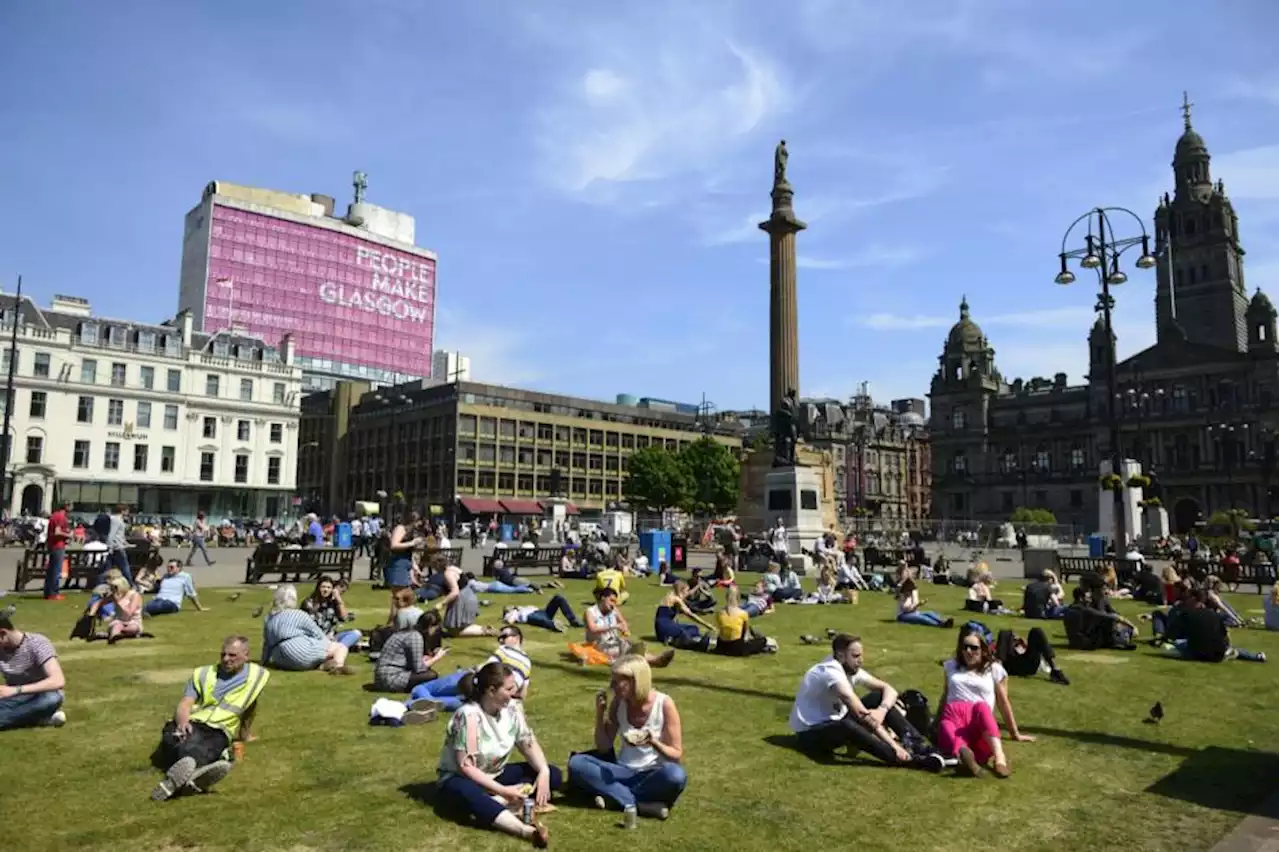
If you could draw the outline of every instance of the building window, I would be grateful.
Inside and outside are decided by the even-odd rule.
[[[495,488],[496,480],[496,472],[492,470],[482,470],[478,472],[477,487],[482,490],[491,491]]]
[[[955,472],[962,474],[967,473],[967,458],[963,451],[957,451],[953,459],[953,467]]]
[[[1001,459],[1001,471],[1005,473],[1016,471],[1018,468],[1018,460],[1017,455],[1013,450],[1006,449]]]
[[[269,442],[278,444],[283,442],[283,424],[279,423],[271,423],[269,427]]]
[[[499,491],[514,491],[515,487],[515,478],[513,473],[507,472],[498,472],[497,485]]]
[[[474,435],[476,431],[476,415],[462,414],[458,418],[458,433],[461,435]]]
[[[106,442],[104,449],[104,469],[109,470],[118,470],[120,458],[120,444],[117,442]]]
[[[156,336],[154,332],[146,331],[139,331],[137,337],[137,347],[140,352],[154,352],[156,344]]]
[[[502,419],[499,424],[499,436],[504,439],[514,439],[516,435],[516,421]]]
[[[267,483],[274,485],[280,484],[281,464],[281,458],[277,456],[270,456],[267,461]]]
[[[169,369],[167,372],[167,382],[166,387],[169,392],[178,393],[181,389],[181,371],[176,369]]]
[[[218,375],[209,373],[206,377],[206,384],[205,395],[211,397],[218,397],[220,389],[220,379]]]
[[[78,399],[77,414],[77,422],[84,423],[92,423],[94,411],[94,398],[90,396],[80,396]]]
[[[172,446],[162,446],[161,459],[161,473],[173,473],[175,469],[175,463],[176,449]]]
[[[499,454],[498,461],[502,464],[514,464],[516,459],[515,447],[508,445],[501,445],[499,448]]]
[[[490,464],[494,463],[496,459],[494,444],[480,444],[478,448],[478,461]]]
[[[465,491],[473,489],[476,483],[475,472],[470,470],[465,470],[459,469],[457,473],[456,483],[459,490]]]
[[[181,354],[181,338],[175,335],[170,334],[163,337],[163,348],[166,355],[175,356]]]
[[[1085,456],[1083,448],[1077,447],[1073,447],[1070,452],[1070,461],[1072,469],[1082,469],[1085,465]]]
[[[124,404],[123,400],[117,399],[109,399],[108,404],[107,426],[120,426],[123,422],[123,416]]]
[[[250,440],[251,425],[249,420],[239,420],[237,423],[237,440],[239,441],[246,442]]]
[[[86,384],[96,384],[96,372],[97,362],[93,359],[84,359],[81,364],[81,375],[80,382]]]
[[[496,433],[496,420],[491,417],[480,417],[478,423],[478,435],[485,437],[494,437]]]
[[[1187,391],[1185,387],[1180,385],[1175,385],[1172,390],[1173,406],[1175,412],[1183,412],[1187,411],[1189,407]]]
[[[1051,461],[1050,452],[1046,449],[1042,447],[1037,449],[1036,454],[1036,469],[1042,472],[1046,472],[1050,470],[1051,466]]]
[[[964,411],[960,409],[955,409],[952,414],[952,427],[957,430],[961,430],[965,428],[966,424],[966,420]]]
[[[140,385],[145,389],[151,390],[154,389],[155,373],[154,367],[148,366],[141,366],[139,370]]]
[[[147,472],[148,464],[149,447],[144,444],[136,444],[134,447],[133,470],[136,472]]]
[[[113,362],[111,369],[111,384],[114,386],[122,387],[126,384],[127,370],[125,363]]]
[[[43,448],[43,437],[36,435],[29,435],[26,439],[26,464],[40,464],[42,460]]]
[[[47,393],[43,391],[32,391],[29,408],[29,417],[38,419],[45,417],[47,408]]]
[[[240,381],[240,400],[245,401],[253,401],[253,379],[243,378]]]
[[[570,429],[566,426],[554,426],[554,441],[561,443],[568,443],[570,439]]]
[[[80,326],[79,333],[80,342],[84,344],[95,345],[98,343],[98,328],[96,324],[90,323],[84,323]]]
[[[211,452],[201,452],[200,459],[200,470],[199,477],[200,481],[210,482],[214,480],[215,457],[215,453]]]
[[[75,440],[73,450],[73,467],[82,469],[88,467],[90,463],[90,442],[86,440]]]
[[[34,357],[33,370],[33,376],[38,377],[46,378],[50,376],[51,362],[49,353],[37,352]]]
[[[139,401],[136,405],[136,424],[138,428],[150,428],[151,424],[151,403]]]
[[[234,481],[237,483],[247,483],[248,479],[249,465],[249,456],[245,454],[236,454],[234,458]]]
[[[273,384],[272,399],[274,404],[284,404],[286,393],[286,385],[283,383],[277,382]]]
[[[178,406],[175,404],[166,404],[164,410],[164,428],[167,430],[177,430],[178,426]]]
[[[217,435],[217,419],[214,417],[203,417],[202,436],[207,439],[216,439]]]

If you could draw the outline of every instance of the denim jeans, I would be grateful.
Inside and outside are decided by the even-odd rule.
[[[504,804],[500,804],[483,788],[473,781],[459,774],[452,774],[440,781],[438,788],[441,803],[475,816],[480,825],[489,827],[505,809]],[[533,782],[537,778],[533,768],[528,763],[508,763],[494,780],[504,786]],[[562,774],[558,767],[548,764],[550,790],[558,790],[562,783]]]
[[[114,550],[109,552],[108,564],[108,568],[115,568],[119,570],[127,582],[132,586],[133,584],[133,578],[128,558],[128,552],[124,550]]]
[[[144,605],[144,613],[149,616],[155,616],[165,614],[172,614],[180,611],[180,604],[168,599],[158,598],[153,598]]]
[[[450,675],[443,676],[431,681],[414,687],[406,704],[411,704],[415,701],[425,699],[433,701],[441,705],[448,712],[456,711],[465,702],[458,694],[459,683],[465,675],[469,673],[470,669],[460,669]]]
[[[760,617],[763,613],[763,610],[756,604],[751,602],[742,603],[742,609],[752,618]]]
[[[65,562],[65,548],[60,548],[49,549],[48,562],[44,583],[43,594],[46,599],[58,595],[61,582],[62,567]]]
[[[533,587],[526,584],[516,585],[510,585],[497,581],[491,581],[486,584],[487,588],[483,591],[494,594],[529,594],[534,592]]]
[[[1241,660],[1255,662],[1265,662],[1265,658],[1264,654],[1257,652],[1249,651],[1233,647],[1231,649],[1237,658]],[[1178,639],[1172,643],[1174,647],[1169,653],[1173,656],[1183,659],[1189,659],[1187,652],[1188,644],[1186,639]]]
[[[349,649],[353,648],[359,641],[362,635],[359,630],[352,629],[336,633],[333,640]]]
[[[14,695],[0,700],[0,730],[36,725],[41,723],[61,707],[63,700],[63,693],[59,690],[49,692]]]
[[[897,616],[897,621],[901,623],[923,626],[936,627],[942,627],[947,619],[935,612],[918,610],[913,612],[903,613]]]
[[[580,622],[566,599],[561,594],[557,594],[552,597],[543,610],[534,612],[526,617],[526,623],[550,630],[557,630],[555,619],[556,614],[562,614],[571,625],[575,627],[582,626]]]
[[[212,565],[213,563],[209,556],[207,551],[204,537],[193,535],[191,539],[191,548],[186,561],[186,566],[191,566],[195,555],[198,550],[205,560],[206,565]]]
[[[681,764],[665,762],[651,769],[638,771],[627,768],[617,763],[612,753],[579,753],[571,756],[568,765],[569,785],[592,795],[598,795],[619,808],[633,807],[638,803],[659,803],[667,807],[673,806],[687,785],[687,775]]]

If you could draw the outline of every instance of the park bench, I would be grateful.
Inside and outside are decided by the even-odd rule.
[[[447,548],[423,548],[415,552],[419,557],[418,563],[425,574],[427,567],[434,558],[442,557],[447,565],[460,565],[462,558],[463,548],[459,546]],[[369,571],[369,579],[376,584],[382,582],[382,572],[385,561],[381,551],[370,560]]]
[[[354,548],[323,548],[283,549],[273,544],[263,543],[247,559],[244,583],[249,584],[259,583],[266,575],[280,575],[282,582],[300,583],[303,579],[314,580],[321,575],[332,575],[349,583],[352,579],[355,552]]]
[[[901,561],[905,561],[910,565],[916,564],[916,551],[912,549],[889,548],[883,549],[872,546],[863,547],[863,565],[864,569],[882,566],[896,567]]]
[[[500,560],[506,565],[522,570],[528,568],[547,568],[549,573],[558,566],[564,550],[563,546],[541,546],[532,548],[497,548],[490,555],[485,557],[483,563],[483,575],[489,577],[493,576],[493,564],[495,560]]]
[[[106,569],[107,551],[97,550],[67,549],[62,588],[92,588],[97,579]],[[32,582],[43,583],[48,564],[49,553],[45,547],[25,549],[17,563],[13,588],[14,592],[22,592]]]
[[[1237,571],[1238,583],[1245,585],[1255,585],[1259,593],[1263,592],[1263,587],[1275,584],[1277,580],[1276,566],[1270,563],[1242,562]],[[1202,581],[1209,576],[1223,577],[1223,567],[1219,559],[1204,560],[1200,559],[1192,560],[1185,557],[1174,563],[1179,576],[1191,576]]]

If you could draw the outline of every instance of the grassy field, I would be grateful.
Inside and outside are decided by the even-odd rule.
[[[1135,652],[1059,653],[1071,687],[1054,686],[1044,676],[1011,684],[1019,725],[1039,741],[1008,746],[1015,773],[1010,781],[941,777],[841,759],[838,765],[818,764],[791,749],[786,721],[795,687],[806,668],[825,655],[824,648],[800,645],[798,635],[833,628],[863,635],[867,669],[901,689],[920,688],[935,702],[942,681],[938,662],[954,648],[955,631],[897,625],[889,595],[864,593],[858,606],[784,607],[758,624],[782,643],[778,655],[742,660],[682,652],[655,680],[682,708],[690,786],[667,823],[644,822],[628,842],[684,850],[827,850],[845,848],[929,850],[1122,848],[1136,850],[1205,850],[1276,790],[1277,672],[1276,662],[1208,665],[1171,661],[1144,647]],[[263,697],[256,730],[261,738],[213,794],[155,805],[147,796],[159,776],[147,760],[193,666],[215,662],[221,637],[242,631],[259,647],[262,625],[249,614],[271,594],[266,588],[249,590],[233,604],[224,592],[205,591],[209,613],[187,611],[148,622],[159,638],[108,645],[64,641],[84,598],[72,595],[65,603],[19,600],[17,622],[56,641],[69,681],[66,727],[0,733],[0,828],[3,848],[26,851],[74,849],[189,850],[480,850],[521,848],[517,841],[457,825],[435,814],[430,804],[444,723],[397,729],[368,727],[370,665],[354,657],[361,676],[340,679],[317,673],[276,673]],[[526,645],[536,665],[527,712],[550,759],[562,767],[570,751],[590,748],[593,692],[607,681],[605,669],[584,670],[559,660],[565,637],[528,627]],[[559,812],[548,816],[554,849],[599,851],[620,841],[615,817],[561,800]],[[625,611],[638,634],[650,633],[658,589],[636,583]],[[348,598],[367,628],[385,611],[385,595],[362,584]],[[483,659],[490,640],[455,640],[449,666]],[[925,589],[931,608],[960,615],[962,591]],[[1234,637],[1240,647],[1276,652],[1276,634],[1241,629]],[[1143,724],[1147,708],[1162,700],[1167,716],[1160,725]],[[1262,599],[1244,594],[1232,599],[1242,612],[1259,613]],[[586,604],[584,581],[566,591],[577,609]],[[989,626],[1030,626],[1023,620],[988,618]],[[481,617],[496,624],[502,598]],[[1066,644],[1059,625],[1048,630],[1054,645]]]

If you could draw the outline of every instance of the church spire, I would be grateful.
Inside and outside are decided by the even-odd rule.
[[[1183,96],[1183,101],[1181,109],[1183,114],[1184,122],[1184,131],[1188,131],[1192,129],[1191,114],[1191,109],[1195,104],[1189,101],[1188,93],[1184,89]]]

